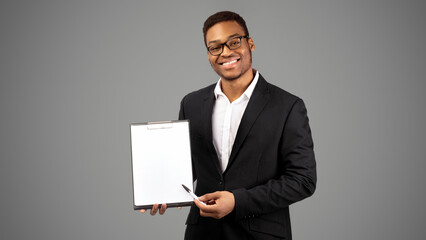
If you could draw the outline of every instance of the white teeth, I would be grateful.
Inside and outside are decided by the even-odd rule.
[[[221,64],[223,65],[227,65],[232,64],[238,61],[236,60],[235,60]]]

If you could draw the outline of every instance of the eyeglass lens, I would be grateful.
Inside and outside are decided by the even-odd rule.
[[[224,45],[225,45],[231,50],[237,49],[241,44],[241,37],[237,37],[230,40],[223,44],[217,44],[213,45],[208,48],[209,52],[213,55],[218,55],[222,53],[223,51]]]

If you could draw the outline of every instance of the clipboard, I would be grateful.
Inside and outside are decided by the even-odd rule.
[[[133,197],[133,206],[134,210],[145,209],[151,209],[154,204],[159,204],[166,203],[167,207],[190,206],[194,204],[192,198],[183,188],[181,184],[184,184],[193,190],[193,181],[191,155],[189,129],[189,120],[175,120],[177,121],[154,122],[138,123],[130,124],[132,173]]]

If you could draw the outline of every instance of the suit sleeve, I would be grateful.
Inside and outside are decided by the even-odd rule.
[[[303,102],[300,98],[294,104],[286,120],[282,133],[278,157],[279,177],[270,180],[264,184],[250,189],[236,189],[232,191],[235,198],[235,215],[237,219],[245,218],[248,216],[256,216],[268,213],[287,207],[291,204],[301,200],[310,196],[314,193],[316,186],[316,164],[313,149],[313,143],[306,109]]]
[[[184,102],[185,98],[184,98],[181,100],[179,113],[178,119],[180,120],[184,120],[185,119],[184,106]]]

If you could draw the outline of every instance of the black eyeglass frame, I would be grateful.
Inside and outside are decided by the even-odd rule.
[[[224,46],[225,46],[229,47],[227,48],[231,50],[239,49],[237,48],[241,47],[241,41],[244,37],[245,38],[249,39],[250,37],[246,35],[246,36],[235,37],[231,39],[230,39],[224,43],[220,44],[217,45],[220,46],[221,46],[221,50],[220,53],[216,54],[214,54],[210,51],[210,47],[211,47],[213,46],[208,46],[206,47],[209,53],[213,56],[217,56],[223,53]],[[240,45],[236,48],[231,48],[227,43],[232,40],[236,39],[239,38],[240,40]]]

